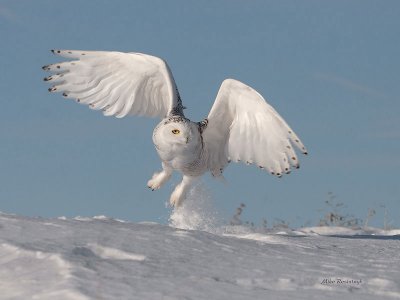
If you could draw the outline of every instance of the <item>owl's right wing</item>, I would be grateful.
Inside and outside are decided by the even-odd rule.
[[[208,116],[208,124],[203,133],[203,138],[208,160],[207,165],[214,176],[218,176],[222,173],[223,169],[230,160],[236,162],[240,161],[249,164],[255,164],[260,167],[279,177],[284,173],[289,173],[292,167],[299,168],[298,160],[292,144],[296,145],[305,155],[308,152],[298,137],[285,121],[272,106],[268,104],[260,94],[250,87],[234,79],[227,79],[222,83],[213,106]]]
[[[140,115],[163,118],[172,113],[183,115],[183,107],[171,72],[166,62],[160,58],[140,53],[130,53],[99,51],[51,50],[55,54],[72,60],[44,66],[44,70],[54,72],[51,76],[43,79],[54,84],[48,91],[53,92],[62,92],[64,97],[76,99],[79,103],[88,105],[91,109],[100,110],[107,116],[113,115],[119,118],[129,115]]]

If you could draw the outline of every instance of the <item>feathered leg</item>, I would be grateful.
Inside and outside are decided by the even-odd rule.
[[[171,177],[172,173],[173,170],[168,166],[164,163],[162,163],[163,170],[161,172],[157,172],[153,174],[152,178],[148,181],[147,186],[153,190],[153,191],[160,188],[161,186],[165,184],[166,181]]]
[[[193,183],[198,177],[183,175],[183,179],[182,179],[181,183],[178,184],[172,194],[171,193],[170,202],[171,206],[178,207],[181,205],[186,197],[186,195]]]

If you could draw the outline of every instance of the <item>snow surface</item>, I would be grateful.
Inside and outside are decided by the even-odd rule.
[[[132,223],[100,216],[91,218],[86,217],[49,219],[25,217],[0,213],[0,299],[155,299],[378,299],[400,299],[400,230],[385,231],[373,228],[353,230],[348,228],[326,227],[303,228],[296,230],[282,228],[275,230],[256,229],[243,226],[223,226],[217,223],[218,218],[207,209],[208,201],[206,196],[198,201],[187,201],[184,206],[172,213],[170,226],[150,222]]]

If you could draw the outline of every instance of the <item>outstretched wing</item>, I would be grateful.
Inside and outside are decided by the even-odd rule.
[[[293,144],[307,155],[307,150],[294,132],[272,106],[267,103],[260,94],[250,87],[236,80],[228,79],[222,83],[213,106],[209,114],[207,127],[202,134],[208,159],[208,167],[214,176],[218,176],[222,173],[223,169],[230,160],[237,162],[241,161],[248,164],[254,164],[280,177],[284,173],[289,173],[292,166],[299,168],[299,163],[295,152],[293,148]]]
[[[103,111],[104,115],[109,116],[113,115],[120,118],[130,114],[162,118],[172,113],[183,115],[181,101],[171,72],[166,62],[157,57],[138,53],[131,53],[96,51],[51,50],[55,55],[73,59],[69,61],[43,66],[44,70],[54,72],[51,76],[45,78],[44,81],[49,81],[54,84],[48,91],[53,92],[62,92],[64,97],[75,99],[79,103],[88,105],[92,109]]]

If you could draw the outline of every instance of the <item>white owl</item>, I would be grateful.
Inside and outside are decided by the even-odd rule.
[[[153,133],[153,142],[162,162],[162,171],[154,174],[147,184],[152,190],[159,189],[170,177],[175,169],[183,174],[182,182],[177,185],[170,198],[171,206],[179,206],[185,198],[186,193],[195,179],[209,170],[214,177],[220,177],[224,169],[230,161],[253,164],[279,177],[290,172],[291,167],[299,168],[299,163],[292,144],[307,154],[305,147],[297,136],[284,120],[263,98],[260,94],[250,87],[234,79],[226,79],[222,83],[212,108],[207,118],[200,122],[192,122],[184,116],[182,102],[170,69],[165,61],[157,57],[139,53],[129,53],[98,51],[52,50],[53,53],[74,60],[43,66],[44,70],[54,72],[43,80],[54,83],[49,92],[61,92],[64,97],[71,98],[82,104],[88,105],[91,109],[103,111],[104,115],[120,118],[130,115],[139,115],[162,118]]]

